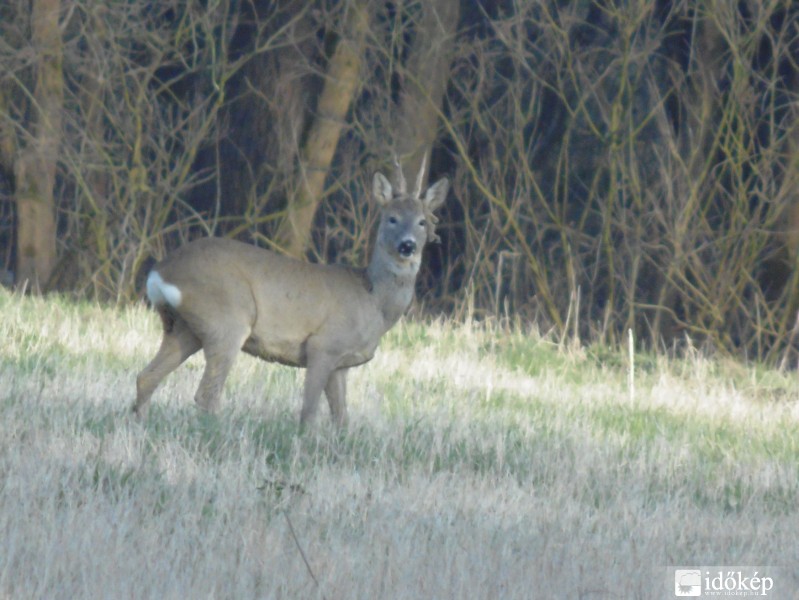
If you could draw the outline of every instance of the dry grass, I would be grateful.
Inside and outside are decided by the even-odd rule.
[[[795,375],[696,357],[680,360],[639,356],[635,398],[628,397],[626,362],[620,353],[594,348],[564,350],[533,332],[500,332],[477,326],[403,323],[387,337],[376,360],[351,375],[351,427],[345,436],[335,433],[325,419],[315,431],[297,436],[301,372],[241,357],[227,385],[223,411],[214,418],[199,414],[191,402],[202,364],[198,357],[169,378],[155,396],[149,421],[140,425],[126,414],[134,394],[134,377],[158,344],[157,317],[141,308],[120,311],[53,300],[20,299],[0,292],[0,423],[0,597],[51,598],[299,598],[673,598],[673,565],[767,565],[778,567],[783,591],[798,588],[799,390]]]

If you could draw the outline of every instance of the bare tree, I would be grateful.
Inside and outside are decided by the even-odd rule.
[[[381,0],[187,3],[177,0],[106,3],[74,0],[59,22],[41,18],[56,0],[14,0],[0,4],[0,240],[4,270],[16,255],[21,278],[101,298],[126,299],[136,294],[136,274],[148,260],[188,239],[208,235],[242,237],[298,255],[313,251],[325,260],[362,261],[376,213],[355,200],[368,185],[362,174],[388,166],[379,162],[396,150],[409,177],[414,177],[423,155],[432,151],[434,171],[451,177],[446,236],[422,271],[418,285],[429,306],[480,316],[515,314],[537,320],[566,337],[585,336],[612,342],[630,327],[653,344],[689,336],[719,348],[783,360],[799,339],[793,330],[799,301],[799,270],[796,265],[797,107],[799,50],[796,3],[787,1],[562,2],[463,3],[452,0],[385,2]],[[53,266],[56,221],[59,233],[57,278],[46,274]]]
[[[17,208],[17,255],[16,284],[38,292],[47,285],[56,263],[56,232],[54,192],[56,169],[60,144],[63,100],[62,47],[61,33],[59,28],[60,0],[34,0],[31,9],[31,44],[36,56],[36,80],[31,103],[32,119],[14,162],[15,193]]]
[[[235,229],[272,223],[278,218],[285,204],[286,190],[292,183],[301,146],[306,135],[311,105],[320,80],[315,61],[323,52],[316,32],[325,24],[312,2],[293,0],[279,4],[259,2],[242,5],[241,10],[250,14],[239,14],[240,26],[234,37],[238,46],[234,52],[244,60],[241,70],[232,77],[221,114],[222,123],[214,149],[216,155],[209,160],[218,171],[216,184],[221,193],[221,211],[226,218],[240,217],[245,221]],[[268,51],[257,51],[260,45],[274,35],[278,37]],[[265,235],[261,239],[270,244],[271,238]]]
[[[442,110],[441,104],[448,84],[456,31],[459,22],[460,0],[433,0],[421,2],[418,8],[419,14],[406,68],[402,69],[402,88],[398,124],[396,128],[398,138],[397,143],[404,172],[415,175],[419,170],[424,156],[428,155],[440,128],[439,123]]]
[[[356,91],[361,70],[365,39],[369,24],[368,3],[363,0],[352,0],[346,4],[343,29],[327,67],[324,84],[306,142],[301,150],[299,179],[296,188],[288,199],[285,218],[277,232],[278,243],[290,256],[302,256],[310,240],[311,228],[315,212],[324,195],[324,185],[352,99]]]

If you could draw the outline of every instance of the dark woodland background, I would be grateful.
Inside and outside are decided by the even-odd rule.
[[[230,236],[312,260],[366,263],[375,213],[367,197],[374,170],[391,173],[396,153],[409,180],[415,177],[423,156],[429,155],[429,179],[449,176],[454,186],[439,220],[442,243],[429,248],[417,291],[424,312],[531,320],[562,335],[614,344],[631,328],[642,343],[669,348],[685,341],[784,365],[794,361],[799,284],[796,262],[799,249],[799,9],[793,0],[574,0],[424,0],[268,1],[260,0],[1,0],[0,5],[0,265],[5,283],[33,293],[55,291],[119,303],[139,298],[142,279],[152,261],[189,239],[205,235]]]

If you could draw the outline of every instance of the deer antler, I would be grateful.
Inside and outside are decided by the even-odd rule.
[[[398,190],[398,193],[404,195],[407,191],[407,186],[399,159],[396,153],[394,153],[394,160],[396,175],[396,182]]]
[[[419,198],[421,195],[422,189],[425,173],[427,158],[427,152],[425,152],[423,156],[421,164],[418,172],[415,186],[413,194],[413,198]]]

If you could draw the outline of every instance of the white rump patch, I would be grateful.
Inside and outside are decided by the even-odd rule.
[[[176,308],[180,305],[182,298],[182,294],[179,288],[172,284],[165,282],[157,271],[154,270],[149,273],[146,285],[147,295],[153,305],[159,305],[168,304]]]

